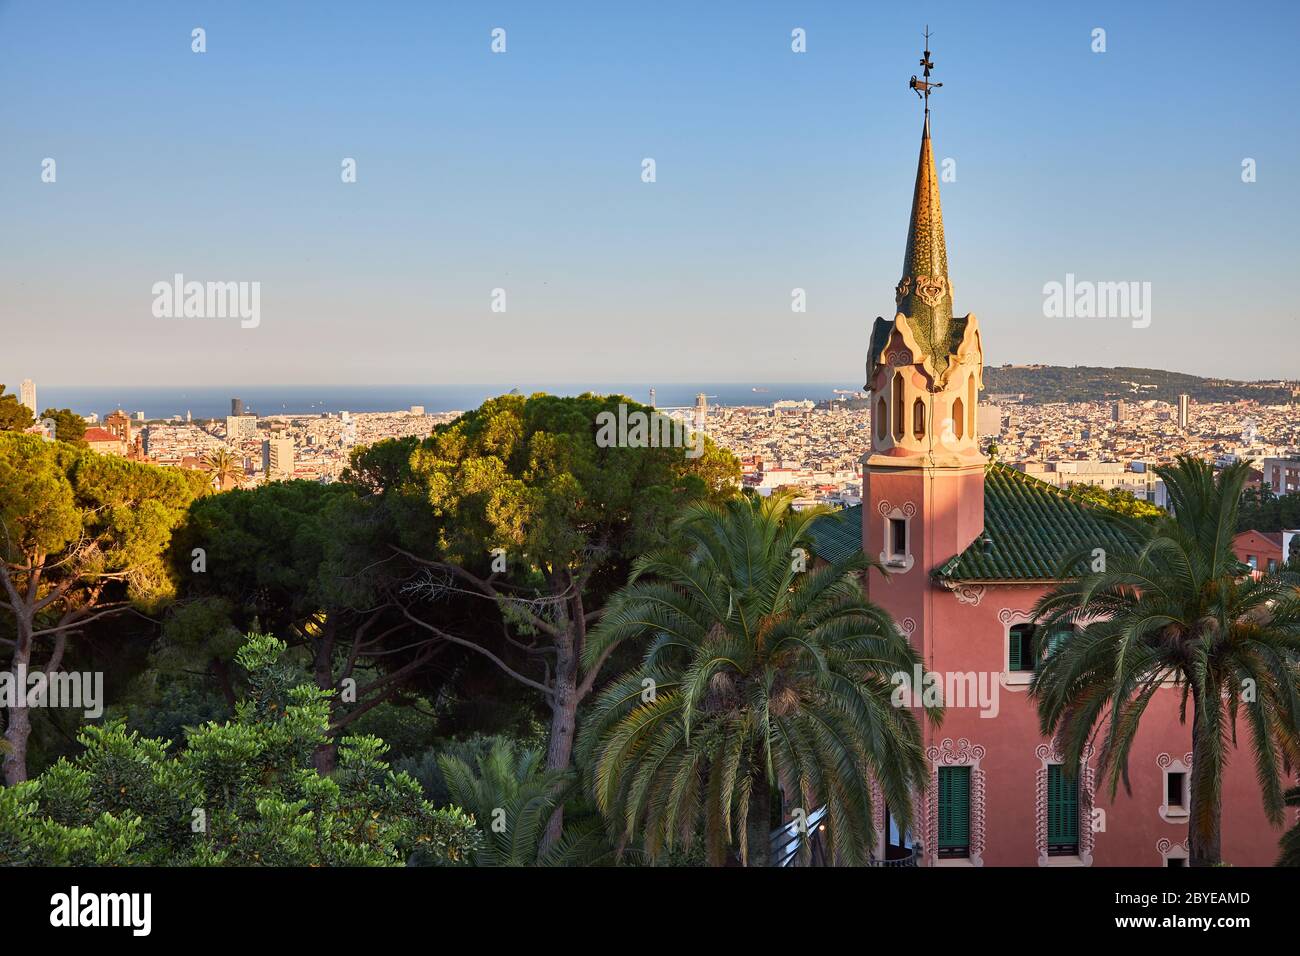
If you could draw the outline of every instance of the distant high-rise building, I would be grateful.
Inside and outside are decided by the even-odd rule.
[[[1123,422],[1127,420],[1128,414],[1126,402],[1121,399],[1116,402],[1112,410],[1112,420],[1115,422]]]
[[[408,412],[412,415],[423,416],[425,413],[425,406],[421,405],[411,405]]]
[[[695,427],[697,431],[703,431],[705,427],[707,415],[707,396],[702,392],[697,394],[694,412],[695,422]]]
[[[135,420],[138,422],[143,422],[145,419],[145,415],[144,411],[135,411]]]
[[[294,461],[294,445],[292,439],[280,437],[273,437],[262,441],[262,466],[264,475],[267,480],[289,479],[293,477]]]
[[[191,410],[187,410],[185,420],[187,423],[191,423],[192,419]]]
[[[21,382],[20,389],[20,400],[22,404],[28,408],[35,417],[37,412],[36,386],[32,379],[25,379]]]
[[[231,399],[231,417],[239,417],[244,415],[244,405],[242,399],[236,397]]]
[[[1180,429],[1185,430],[1188,428],[1189,419],[1190,403],[1189,395],[1181,393],[1178,397],[1178,425]]]
[[[656,402],[656,390],[654,386],[651,386],[649,392],[649,403],[651,408],[657,407]]]

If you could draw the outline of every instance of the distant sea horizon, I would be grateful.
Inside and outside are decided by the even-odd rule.
[[[69,408],[77,414],[103,416],[120,407],[131,415],[143,411],[146,419],[184,418],[187,412],[195,419],[221,418],[230,414],[232,397],[242,399],[245,412],[262,416],[291,414],[308,415],[345,411],[361,413],[404,410],[414,405],[423,406],[428,413],[471,410],[488,398],[515,390],[524,395],[540,392],[570,396],[589,392],[624,395],[648,405],[651,383],[522,383],[438,385],[373,385],[129,386],[42,385],[37,383],[38,408]],[[824,400],[836,397],[836,390],[851,391],[861,386],[853,382],[752,382],[710,383],[656,383],[656,404],[662,408],[694,405],[697,394],[704,392],[710,405],[763,406],[782,400]]]

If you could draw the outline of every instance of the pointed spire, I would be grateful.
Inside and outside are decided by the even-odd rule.
[[[946,365],[951,343],[953,311],[939,189],[927,116],[922,138],[901,279],[896,289],[897,311],[906,316],[915,339],[940,373]]]

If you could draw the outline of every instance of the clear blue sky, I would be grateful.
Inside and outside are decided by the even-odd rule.
[[[908,88],[928,21],[941,89],[932,114],[937,157],[956,159],[957,180],[941,187],[957,309],[980,316],[988,362],[1136,365],[1239,377],[1297,376],[1297,215],[1300,198],[1296,3],[578,3],[0,2],[0,382],[185,384],[578,381],[860,381],[871,319],[893,311],[920,128],[920,107]],[[261,324],[153,318],[151,285],[178,272],[190,279],[261,281]],[[1070,272],[1087,280],[1152,282],[1152,324],[1043,318],[1043,285]],[[491,28],[507,29],[507,54],[489,52]],[[807,29],[808,53],[790,52],[790,29]],[[358,184],[340,182],[342,158],[358,160]],[[808,313],[790,312],[791,288],[807,289]],[[206,28],[208,53],[191,53],[190,30]],[[489,311],[492,288],[507,289],[507,313]],[[1090,52],[1092,28],[1107,30],[1107,53]],[[1242,158],[1257,160],[1258,182],[1241,183]],[[44,157],[57,160],[57,183],[39,181]],[[658,182],[641,182],[642,158],[656,159]]]

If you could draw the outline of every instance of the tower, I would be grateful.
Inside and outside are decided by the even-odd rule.
[[[930,126],[928,97],[940,84],[930,82],[931,54],[927,48],[921,61],[924,81],[913,76],[910,87],[926,100],[924,121],[901,279],[896,288],[896,316],[875,319],[866,371],[871,413],[870,450],[864,457],[863,551],[883,564],[885,572],[870,572],[871,596],[907,630],[919,652],[926,656],[932,571],[966,548],[983,531],[985,458],[979,450],[977,427],[978,394],[982,386],[982,348],[976,315],[955,316]]]
[[[37,415],[36,385],[32,379],[25,379],[21,382],[20,389],[20,403],[29,409],[33,416]]]

